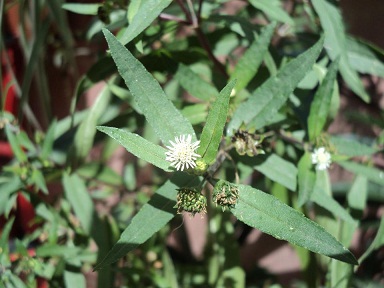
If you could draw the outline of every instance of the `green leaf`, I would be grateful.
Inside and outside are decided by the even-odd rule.
[[[48,158],[52,152],[53,145],[55,138],[56,129],[57,121],[55,120],[53,120],[49,127],[44,139],[41,152],[40,157],[45,160],[48,159]]]
[[[384,64],[373,52],[370,48],[369,44],[359,41],[349,36],[347,39],[348,59],[352,68],[361,73],[365,74],[369,74],[377,76],[384,78]]]
[[[86,280],[83,273],[79,272],[75,272],[67,270],[65,270],[63,274],[64,284],[65,282],[65,287],[72,287],[85,288],[87,287],[86,282]]]
[[[256,8],[264,12],[270,19],[285,23],[292,25],[294,25],[294,21],[293,20],[287,12],[286,12],[280,7],[281,1],[275,0],[249,0],[250,4]]]
[[[148,203],[146,203],[134,217],[128,226],[121,235],[120,239],[108,253],[102,261],[95,266],[94,270],[100,269],[115,262],[122,257],[124,257],[127,253],[146,241],[155,233],[159,231],[163,227],[175,216],[176,212],[175,208],[177,189],[181,187],[192,186],[196,185],[198,178],[190,176],[184,173],[176,173],[173,177],[157,190]]]
[[[62,5],[62,8],[68,11],[79,14],[86,15],[97,15],[98,13],[99,8],[103,6],[103,4],[98,4],[92,3],[88,4],[82,3],[66,3]]]
[[[360,174],[366,177],[367,179],[380,185],[384,185],[384,173],[383,171],[378,169],[353,162],[345,161],[341,162],[336,162],[345,169],[351,172],[356,174]]]
[[[94,142],[94,138],[96,133],[96,126],[99,119],[107,109],[110,101],[111,94],[107,84],[105,85],[99,94],[96,100],[89,111],[88,114],[80,125],[76,133],[74,140],[74,144],[73,148],[75,157],[73,157],[73,160],[76,161],[76,164],[83,162],[85,158],[89,153],[92,148]]]
[[[311,160],[311,153],[305,151],[305,152],[299,161],[298,166],[298,206],[300,207],[306,203],[311,197],[315,183],[316,178],[315,173],[313,170],[313,166]]]
[[[7,204],[12,193],[16,192],[23,187],[23,183],[21,182],[20,178],[15,175],[15,176],[9,179],[8,178],[6,182],[0,184],[0,192],[1,190],[0,197],[0,215],[4,215],[6,211]]]
[[[23,150],[13,130],[15,129],[13,127],[8,124],[6,125],[5,126],[5,130],[8,141],[16,158],[19,162],[27,162],[27,156]]]
[[[260,36],[254,41],[239,60],[230,76],[230,80],[237,79],[237,82],[235,86],[235,91],[239,92],[248,85],[248,84],[257,73],[258,69],[265,57],[265,55],[268,51],[268,48],[276,26],[276,23],[272,23],[263,29]]]
[[[338,69],[339,59],[336,59],[330,66],[326,75],[317,91],[315,95],[312,103],[310,109],[308,120],[308,132],[310,141],[314,141],[321,133],[323,129],[327,119],[329,112],[331,104],[332,94],[333,96],[334,83],[336,79]]]
[[[344,80],[352,90],[354,92],[362,99],[366,102],[370,102],[370,97],[366,92],[362,83],[356,71],[352,69],[347,57],[347,44],[345,31],[342,17],[339,10],[331,3],[325,0],[313,0],[312,3],[320,19],[321,25],[325,33],[325,41],[324,45],[331,59],[334,60],[340,56],[340,72]]]
[[[109,167],[100,162],[89,162],[76,169],[76,173],[83,178],[90,179],[97,179],[97,181],[103,182],[107,184],[115,186],[119,186],[122,185],[122,180],[120,175],[112,169]]]
[[[45,194],[47,195],[48,193],[48,189],[46,185],[45,179],[43,174],[40,170],[36,169],[33,169],[31,177],[31,181]]]
[[[137,12],[130,23],[128,27],[119,39],[122,44],[125,45],[131,41],[148,27],[160,14],[165,8],[169,6],[172,0],[148,0],[146,1],[142,1],[140,6]]]
[[[193,125],[199,124],[205,122],[207,118],[208,112],[208,105],[205,103],[200,103],[196,104],[190,105],[184,107],[181,111],[182,115]]]
[[[180,63],[176,72],[174,76],[178,81],[181,86],[193,96],[199,99],[206,101],[210,101],[216,98],[219,94],[216,88],[204,80],[190,68],[184,64]]]
[[[203,160],[209,164],[215,160],[221,140],[226,122],[228,112],[229,102],[230,95],[233,88],[235,86],[236,80],[233,80],[225,86],[220,93],[216,100],[213,104],[211,109],[208,114],[207,120],[202,132],[200,140],[200,146],[197,151],[198,154],[202,156]]]
[[[375,250],[379,248],[384,245],[384,217],[381,217],[379,228],[375,237],[373,241],[369,247],[365,252],[359,259],[360,264],[361,263]]]
[[[257,158],[253,164],[251,164],[253,168],[261,173],[270,179],[284,186],[292,191],[296,191],[297,181],[297,168],[290,162],[285,160],[276,154],[272,154],[268,156],[258,155]]]
[[[324,171],[317,170],[316,173],[316,179],[313,192],[311,196],[311,200],[320,206],[332,213],[335,217],[339,217],[344,220],[351,224],[355,224],[356,221],[351,216],[332,196],[331,184],[330,183],[328,171],[324,170]]]
[[[164,144],[168,143],[181,135],[188,134],[192,135],[192,140],[196,142],[196,136],[191,124],[184,118],[180,112],[167,97],[157,81],[153,77],[137,59],[122,45],[119,42],[108,30],[104,29],[103,31],[109,46],[113,58],[119,71],[134,98],[147,120]]]
[[[11,232],[15,218],[11,217],[13,218],[7,219],[7,221],[2,228],[2,232],[0,235],[0,247],[1,251],[0,256],[0,264],[5,266],[5,264],[9,264],[9,260],[8,256],[9,250],[9,236]]]
[[[366,177],[361,175],[357,175],[347,195],[348,205],[350,207],[353,209],[360,211],[362,213],[364,210],[366,206],[367,199],[368,193],[368,182]]]
[[[228,126],[228,135],[232,135],[233,131],[238,130],[242,124],[248,125],[252,124],[253,128],[258,129],[264,127],[277,113],[279,109],[287,100],[289,96],[298,84],[304,77],[308,71],[310,71],[322,49],[323,45],[323,38],[321,38],[314,46],[284,66],[276,75],[271,77],[256,90],[248,99],[248,100],[241,104],[235,112],[231,121]]]
[[[235,207],[231,211],[237,218],[237,219],[274,237],[281,240],[286,240],[291,243],[305,248],[311,251],[348,263],[356,265],[358,264],[353,254],[318,224],[307,218],[303,214],[283,203],[273,196],[246,185],[239,185],[239,200]]]
[[[94,205],[91,198],[86,186],[84,182],[80,177],[75,174],[69,175],[66,172],[63,176],[63,184],[65,195],[72,207],[76,216],[79,220],[84,231],[89,235],[93,227],[94,217]]]
[[[98,125],[97,129],[102,132],[108,135],[114,139],[122,145],[127,151],[140,158],[167,172],[171,172],[170,163],[166,160],[166,149],[158,145],[152,143],[138,135],[121,129],[111,127],[99,126]]]
[[[371,155],[379,151],[373,147],[368,146],[359,142],[352,135],[350,136],[331,136],[330,141],[336,150],[336,153],[340,155],[344,155],[349,157],[364,156]]]

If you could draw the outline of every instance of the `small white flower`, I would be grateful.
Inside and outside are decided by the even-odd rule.
[[[198,141],[191,143],[192,139],[192,135],[188,134],[187,137],[184,134],[179,137],[175,137],[175,142],[170,141],[172,146],[165,146],[170,150],[166,154],[166,160],[171,162],[171,165],[175,167],[178,170],[182,170],[197,167],[195,162],[198,157],[202,157],[194,151],[199,147],[200,141]]]
[[[316,170],[325,170],[330,166],[331,162],[331,157],[330,153],[326,151],[325,147],[320,147],[316,149],[315,149],[312,154],[312,164],[316,164]]]

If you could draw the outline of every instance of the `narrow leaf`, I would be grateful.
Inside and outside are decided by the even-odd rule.
[[[228,135],[232,135],[233,131],[238,130],[242,123],[248,125],[252,123],[252,127],[258,129],[264,127],[277,113],[279,109],[286,101],[299,82],[303,79],[307,72],[310,71],[322,49],[323,45],[323,38],[321,38],[314,46],[284,66],[276,75],[271,77],[256,90],[248,99],[248,100],[241,104],[235,112],[231,121],[228,126]]]
[[[375,237],[373,241],[369,247],[365,252],[359,259],[360,264],[361,263],[375,250],[379,248],[384,245],[384,217],[381,217],[379,228]]]
[[[316,178],[315,173],[313,170],[313,166],[311,160],[311,154],[306,151],[303,155],[299,161],[298,166],[298,206],[300,207],[306,203],[311,197],[315,183]]]
[[[55,133],[57,122],[55,119],[50,125],[46,134],[45,135],[44,141],[43,143],[40,157],[43,159],[48,159],[52,151],[53,145],[55,138]]]
[[[293,19],[290,17],[288,13],[283,10],[280,6],[281,2],[277,0],[250,0],[251,5],[260,10],[264,12],[270,19],[293,25],[294,23]]]
[[[8,141],[16,158],[19,162],[27,162],[27,156],[23,150],[13,130],[12,126],[9,125],[5,125],[5,130],[7,138]]]
[[[307,218],[303,214],[283,203],[273,196],[246,185],[239,185],[239,200],[235,207],[231,212],[241,221],[252,227],[256,228],[281,240],[286,240],[291,243],[305,248],[311,251],[351,264],[358,265],[357,261],[351,252],[346,248],[322,227],[318,224]]]
[[[237,79],[237,82],[235,86],[235,91],[239,92],[248,85],[248,84],[256,74],[261,64],[265,57],[265,55],[268,51],[268,48],[276,26],[276,23],[272,23],[263,29],[260,35],[250,46],[239,60],[234,69],[230,77],[230,80]]]
[[[111,95],[108,85],[105,85],[99,94],[95,102],[92,106],[88,113],[88,114],[80,125],[77,131],[75,136],[73,150],[74,148],[74,155],[73,160],[81,163],[89,153],[92,148],[96,131],[96,127],[98,120],[105,112],[108,106]]]
[[[120,38],[120,41],[124,46],[132,40],[147,28],[160,14],[165,8],[169,6],[172,0],[148,0],[140,3],[141,4],[137,12],[130,23],[128,27]]]
[[[180,85],[193,96],[199,99],[206,101],[210,101],[216,98],[219,94],[216,88],[204,80],[187,66],[181,63],[178,66],[177,71],[174,76],[179,82]]]
[[[174,207],[176,203],[176,196],[178,188],[197,184],[197,178],[188,175],[184,173],[177,173],[161,187],[157,191],[151,198],[149,202],[144,205],[141,209],[134,217],[128,226],[121,235],[120,239],[118,241],[101,262],[96,265],[94,269],[97,270],[113,263],[141,244],[148,240],[153,234],[157,232],[169,222],[176,214],[176,210]]]
[[[65,270],[63,274],[64,284],[65,282],[65,287],[72,287],[85,288],[87,287],[86,282],[86,280],[83,273],[79,272],[75,272],[67,270]]]
[[[276,154],[272,154],[267,157],[263,156],[264,155],[259,155],[253,164],[251,164],[253,168],[261,173],[270,179],[284,186],[292,191],[296,191],[297,181],[297,168],[292,163],[285,160]]]
[[[344,161],[343,162],[339,162],[337,163],[345,169],[351,172],[356,174],[360,174],[366,177],[367,179],[380,185],[384,185],[384,172],[381,170],[354,162]]]
[[[366,207],[366,203],[368,194],[368,182],[366,177],[361,175],[357,175],[347,195],[348,204],[351,208],[359,211],[362,213]]]
[[[345,221],[349,223],[353,224],[356,222],[348,212],[333,198],[329,195],[322,191],[322,187],[316,186],[315,187],[311,197],[311,200],[320,206],[332,213],[335,217],[339,217]]]
[[[84,182],[80,177],[75,174],[69,175],[65,173],[63,177],[63,184],[65,195],[70,203],[84,230],[88,235],[91,233],[93,221],[94,213],[94,205],[87,189]]]
[[[228,111],[230,94],[237,80],[233,80],[225,86],[216,100],[208,114],[207,120],[202,132],[200,140],[201,141],[200,146],[196,152],[201,155],[203,159],[206,163],[210,163],[214,161],[216,157],[223,133],[224,127],[226,122]]]
[[[199,103],[197,104],[189,105],[184,107],[181,111],[182,115],[193,125],[202,123],[206,121],[208,113],[208,105],[205,103]]]
[[[157,81],[153,77],[145,68],[108,30],[104,29],[104,34],[119,72],[137,103],[147,120],[163,143],[167,144],[172,141],[177,137],[184,134],[188,134],[192,135],[193,141],[196,141],[196,136],[191,124],[184,118],[180,112],[167,97]]]
[[[122,145],[127,151],[140,158],[167,172],[173,171],[169,168],[170,164],[166,159],[166,149],[158,145],[152,143],[138,135],[121,129],[111,127],[99,126],[98,125],[97,129],[102,132],[108,135],[114,139]]]
[[[377,76],[384,78],[384,64],[375,54],[372,50],[371,47],[374,49],[370,44],[359,41],[351,37],[347,38],[348,59],[352,68],[361,73],[365,74],[369,74]]]
[[[97,4],[73,3],[66,3],[62,5],[62,8],[68,11],[79,14],[86,15],[97,15],[98,13],[99,8],[103,6],[102,4]]]
[[[333,92],[334,87],[334,83],[336,79],[338,69],[339,59],[335,60],[329,68],[327,73],[316,93],[314,97],[313,101],[311,105],[308,120],[308,132],[310,141],[314,141],[321,133],[323,129],[327,119],[329,113]]]
[[[370,102],[370,97],[366,92],[362,83],[356,71],[352,69],[347,57],[347,44],[345,30],[342,18],[339,9],[329,2],[325,0],[313,0],[312,3],[320,19],[321,25],[325,33],[325,41],[324,45],[331,59],[334,60],[340,56],[340,71],[343,78],[352,90],[362,99],[366,102]]]
[[[332,136],[330,139],[331,144],[333,145],[336,150],[336,153],[340,155],[344,155],[349,157],[364,156],[371,155],[379,151],[373,147],[368,146],[358,141],[352,135],[350,136]]]
[[[0,183],[0,192],[1,190],[0,197],[0,215],[4,215],[6,211],[6,207],[9,199],[10,198],[12,193],[16,192],[23,187],[23,184],[18,176],[14,175],[15,176],[11,178],[6,181],[7,182]]]

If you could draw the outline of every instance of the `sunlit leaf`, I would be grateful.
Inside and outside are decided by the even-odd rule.
[[[198,154],[200,154],[206,163],[210,163],[214,161],[216,156],[223,133],[224,127],[225,126],[228,112],[230,94],[237,80],[233,80],[226,85],[220,93],[216,100],[213,104],[208,114],[207,120],[202,132],[200,140],[201,141],[200,146],[197,151]]]
[[[154,130],[158,137],[166,144],[173,140],[177,137],[188,134],[192,135],[192,140],[196,142],[196,137],[191,124],[184,118],[180,112],[167,97],[157,81],[153,77],[137,59],[105,28],[103,31],[108,43],[111,53],[119,72],[125,81],[126,84],[145,117]]]
[[[356,265],[358,264],[353,254],[318,224],[307,218],[303,214],[283,203],[273,196],[246,185],[239,185],[239,200],[235,207],[231,212],[241,221],[250,226],[281,240],[286,240],[293,244],[303,247],[311,251],[348,263]]]
[[[124,45],[131,41],[148,27],[173,0],[148,0],[140,2],[140,6],[131,21],[124,33],[120,38],[120,42]],[[132,15],[129,16],[132,17]]]
[[[271,77],[258,88],[248,99],[238,107],[234,114],[232,119],[229,124],[227,130],[227,135],[232,135],[233,131],[238,130],[243,123],[248,126],[258,129],[263,127],[271,119],[277,114],[279,109],[287,100],[289,96],[299,83],[304,77],[308,71],[310,71],[322,49],[323,45],[323,38],[321,38],[314,46],[284,66],[276,75]]]
[[[313,100],[311,104],[308,120],[308,133],[310,141],[314,141],[321,133],[323,129],[327,119],[329,113],[333,91],[338,69],[339,59],[333,62],[329,68],[327,73],[316,93]]]
[[[97,129],[102,132],[108,135],[114,139],[118,142],[131,153],[137,157],[146,161],[168,172],[173,171],[169,168],[170,164],[166,159],[166,149],[158,145],[152,143],[137,134],[132,133],[124,130],[112,127],[98,126]]]
[[[320,19],[321,25],[325,33],[325,41],[324,45],[331,59],[334,60],[338,57],[340,57],[340,71],[344,80],[354,92],[366,102],[370,102],[370,97],[366,92],[362,83],[356,71],[352,69],[348,59],[347,50],[347,44],[344,23],[339,10],[332,4],[328,1],[324,0],[313,0],[312,3]]]
[[[119,259],[135,248],[149,239],[153,234],[157,232],[169,222],[176,214],[176,210],[174,207],[176,203],[177,188],[196,185],[197,178],[180,173],[175,175],[162,186],[157,191],[151,198],[149,202],[143,206],[139,212],[134,217],[128,226],[121,235],[120,239],[118,241],[101,262],[96,265],[94,269],[97,270],[117,261]]]

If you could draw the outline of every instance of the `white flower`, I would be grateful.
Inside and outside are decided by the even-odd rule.
[[[191,143],[192,139],[192,135],[182,135],[179,137],[175,137],[175,142],[170,141],[172,146],[165,146],[170,150],[166,154],[166,160],[171,162],[171,165],[175,167],[178,170],[182,170],[197,167],[195,162],[198,157],[202,157],[194,151],[199,147],[200,141],[198,141]]]
[[[316,149],[315,149],[312,154],[312,164],[316,164],[316,170],[325,170],[330,166],[331,162],[331,157],[330,153],[326,151],[325,147],[320,147]]]

